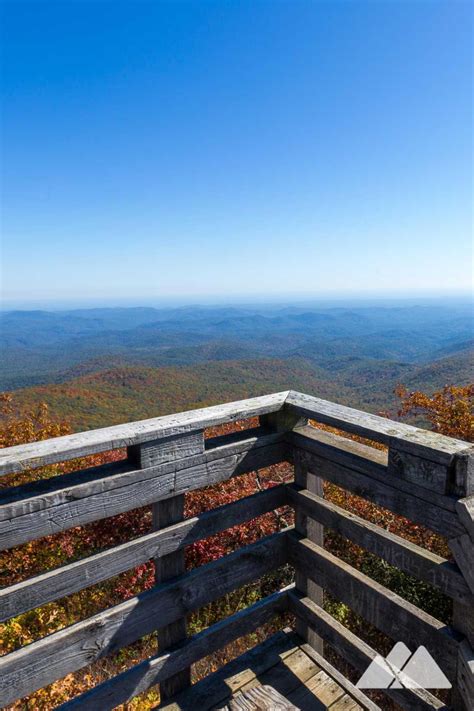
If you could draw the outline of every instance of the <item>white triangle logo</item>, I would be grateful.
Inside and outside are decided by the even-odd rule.
[[[425,646],[420,646],[413,655],[407,646],[401,642],[397,642],[385,660],[380,654],[374,658],[367,669],[357,683],[357,687],[363,689],[412,688],[433,689],[452,688],[449,681],[428,651]]]

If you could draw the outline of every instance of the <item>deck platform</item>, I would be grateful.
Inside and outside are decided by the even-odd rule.
[[[289,702],[302,711],[358,711],[362,709],[374,711],[379,707],[372,702],[294,632],[290,629],[284,629],[260,644],[157,708],[161,711],[234,711],[245,708],[251,710],[253,706],[239,705],[239,693],[261,685],[271,686]]]

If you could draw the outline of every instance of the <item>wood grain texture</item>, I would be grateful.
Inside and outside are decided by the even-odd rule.
[[[285,531],[265,538],[258,542],[160,585],[125,602],[0,658],[0,704],[6,705],[57,679],[125,646],[156,629],[158,624],[162,627],[181,618],[196,609],[284,564],[286,560]]]
[[[444,495],[395,476],[388,478],[388,453],[348,439],[339,435],[321,430],[308,425],[288,434],[286,438],[290,444],[316,455],[334,462],[384,483],[388,483],[395,489],[410,494],[442,509],[455,512],[456,508],[457,497],[453,495]]]
[[[83,483],[78,475],[61,477],[60,488],[53,490],[28,484],[21,488],[23,496],[16,490],[13,502],[8,492],[0,505],[0,546],[5,549],[51,534],[153,503],[157,501],[223,481],[233,476],[277,463],[286,457],[285,443],[279,442],[280,434],[270,434],[265,436],[251,436],[238,442],[210,449],[202,454],[177,461],[141,469],[133,469],[133,465],[120,463],[116,468],[108,468],[105,477],[102,468],[96,469],[92,478],[86,474]]]
[[[153,530],[163,529],[173,524],[183,521],[185,500],[184,493],[176,497],[153,504],[152,508]],[[181,548],[164,556],[155,558],[155,580],[157,585],[185,573],[185,549]],[[161,652],[186,639],[187,635],[187,621],[185,616],[165,626],[160,627],[157,632],[158,648]],[[191,685],[191,667],[180,669],[176,674],[167,677],[160,686],[160,697],[166,699],[184,688]]]
[[[303,508],[295,507],[295,529],[298,534],[309,539],[320,546],[324,546],[324,530],[322,525],[313,518],[307,516],[307,512]],[[294,480],[296,485],[309,490],[316,495],[323,496],[323,481],[318,477],[308,475],[308,469],[299,453],[295,451],[294,458]],[[323,606],[323,588],[307,575],[305,571],[298,568],[295,573],[296,589],[319,605]],[[311,628],[305,625],[304,621],[297,619],[295,628],[298,634],[320,653],[324,653],[324,643],[322,638],[318,637]]]
[[[308,644],[302,644],[301,649],[323,670],[333,679],[337,682],[344,691],[348,693],[357,704],[357,708],[363,708],[369,711],[381,711],[380,707],[370,699],[359,689],[353,684],[340,672],[323,656]],[[331,705],[331,710],[337,708],[338,704]],[[301,599],[301,596],[297,593],[298,598]]]
[[[471,496],[461,499],[456,502],[456,511],[461,522],[470,536],[474,543],[474,495]]]
[[[322,524],[411,575],[427,582],[443,591],[447,595],[465,604],[474,605],[474,598],[458,567],[443,558],[384,529],[306,490],[300,490],[296,487],[290,485],[287,489],[288,501],[297,509],[301,510]]]
[[[285,401],[284,408],[308,418],[339,428],[347,432],[365,437],[430,460],[448,464],[452,462],[455,456],[467,451],[471,448],[466,442],[401,423],[304,394],[290,391]]]
[[[448,543],[449,547],[458,566],[464,578],[472,593],[474,594],[474,545],[472,540],[468,533],[463,533],[463,534],[449,540]]]
[[[240,637],[251,632],[285,610],[287,605],[286,591],[274,594],[228,617],[177,645],[172,649],[150,658],[76,698],[60,707],[65,711],[80,710],[87,711],[92,708],[106,711],[130,700],[155,684],[159,683]]]
[[[383,476],[378,477],[373,476],[373,464],[369,469],[370,473],[363,474],[362,472],[336,461],[336,457],[328,459],[305,449],[302,454],[302,458],[306,463],[310,472],[316,472],[321,477],[347,490],[380,506],[428,527],[432,530],[449,538],[464,532],[464,528],[455,512],[431,503],[395,486],[391,486],[392,479],[386,475],[383,482]],[[421,487],[417,487],[417,494]]]
[[[246,691],[240,691],[229,701],[227,705],[217,711],[300,711],[296,706],[291,703],[272,687],[268,685],[264,685],[251,688]]]
[[[204,435],[202,430],[188,434],[184,434],[172,436],[135,445],[128,447],[128,457],[137,468],[144,469],[148,467],[154,466],[204,453]]]
[[[452,479],[452,468],[451,463],[448,464],[430,460],[399,449],[392,445],[389,450],[388,463],[388,474],[406,481],[442,494],[448,494],[454,486]]]
[[[0,451],[0,475],[21,472],[25,470],[101,452],[133,445],[157,439],[186,433],[225,423],[254,417],[279,410],[282,406],[288,393],[283,392],[273,394],[160,417],[60,437],[33,443],[6,448]]]
[[[459,649],[458,666],[458,674],[457,685],[459,692],[460,699],[464,705],[463,711],[471,711],[474,707],[474,652],[467,640],[464,640]]]
[[[153,532],[128,542],[0,590],[0,622],[34,608],[60,598],[107,579],[156,557],[170,554],[185,546],[285,505],[287,501],[285,485],[279,485],[196,516],[162,530]]]
[[[301,640],[294,632],[284,630],[272,635],[263,642],[196,683],[192,687],[177,695],[173,700],[158,707],[162,711],[204,711],[224,704],[231,695],[271,667],[277,665],[281,660],[296,651]]]
[[[451,682],[455,681],[458,649],[462,636],[454,630],[426,613],[396,594],[318,546],[305,539],[299,539],[296,533],[291,532],[287,534],[289,558],[295,566],[306,570],[309,576],[340,601],[344,603],[395,641],[403,641],[415,650],[422,643],[438,663]]]
[[[289,591],[288,596],[289,609],[296,615],[302,618],[314,628],[316,632],[328,642],[331,647],[350,664],[361,672],[365,670],[377,654],[371,647],[351,632],[328,613],[309,599],[301,596],[295,591]],[[424,690],[408,689],[404,690],[388,689],[383,692],[408,711],[429,711],[438,710],[449,711],[447,706],[429,692]]]

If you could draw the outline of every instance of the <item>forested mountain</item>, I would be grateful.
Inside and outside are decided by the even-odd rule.
[[[30,387],[16,391],[15,400],[20,408],[47,402],[56,417],[69,421],[76,430],[103,426],[161,415],[291,388],[348,405],[372,411],[396,409],[398,401],[393,392],[397,384],[401,383],[412,389],[435,390],[447,383],[466,384],[470,381],[470,362],[467,356],[452,356],[428,365],[405,364],[348,357],[324,369],[308,359],[300,358],[214,361],[179,367],[132,366],[116,362],[99,370],[99,363],[91,363],[89,371],[61,383]]]
[[[324,307],[297,306],[271,307],[191,307],[168,309],[140,308],[80,309],[72,311],[13,311],[0,313],[0,388],[13,389],[39,384],[66,382],[77,376],[119,366],[184,366],[231,360],[242,361],[275,358],[282,360],[304,358],[308,369],[336,380],[339,386],[344,385],[357,390],[360,385],[378,390],[382,382],[391,382],[396,376],[419,379],[429,387],[437,385],[442,377],[460,382],[470,379],[473,329],[471,307],[468,303],[434,304],[429,305]],[[412,366],[426,364],[428,369],[415,375]]]

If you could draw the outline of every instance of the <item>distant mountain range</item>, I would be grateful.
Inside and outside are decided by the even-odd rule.
[[[0,387],[5,390],[28,388],[17,397],[35,400],[39,395],[63,402],[60,409],[65,407],[65,394],[72,385],[92,401],[110,379],[118,381],[121,401],[138,414],[129,385],[132,381],[143,403],[148,400],[141,388],[151,388],[151,397],[159,410],[168,401],[172,412],[183,405],[177,393],[172,405],[172,389],[186,389],[188,380],[199,374],[201,385],[195,384],[195,395],[188,398],[194,404],[221,400],[228,395],[238,397],[277,388],[295,387],[369,409],[382,408],[393,402],[392,390],[399,381],[412,389],[419,388],[429,391],[449,383],[462,384],[472,382],[474,349],[472,312],[469,304],[450,305],[342,308],[314,308],[291,306],[281,308],[195,307],[168,309],[140,308],[85,309],[58,312],[36,311],[15,311],[0,313]],[[84,415],[80,423],[87,427],[90,420]],[[139,416],[150,416],[150,409],[145,410]],[[156,396],[163,393],[163,402]]]

